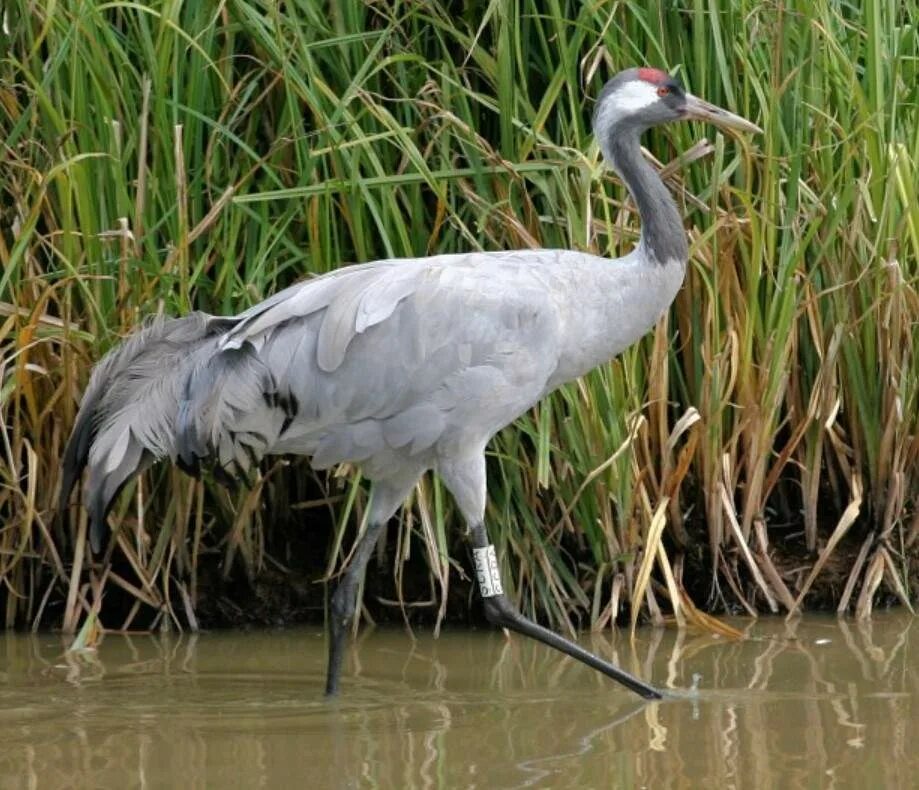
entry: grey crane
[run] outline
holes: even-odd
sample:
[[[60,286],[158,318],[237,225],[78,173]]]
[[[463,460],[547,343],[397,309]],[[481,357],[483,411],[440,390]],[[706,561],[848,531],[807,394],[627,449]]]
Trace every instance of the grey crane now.
[[[688,257],[687,240],[675,202],[640,150],[639,136],[652,126],[681,119],[702,119],[735,131],[760,132],[754,124],[691,95],[666,71],[636,67],[616,74],[603,88],[593,113],[593,129],[606,162],[623,178],[638,208],[642,222],[640,242],[630,253],[616,261],[577,251],[548,249],[458,254],[380,261],[350,266],[292,286],[231,318],[195,312],[180,318],[157,318],[112,350],[94,369],[64,454],[60,505],[63,510],[84,467],[89,467],[84,497],[89,512],[91,549],[98,554],[107,533],[107,513],[121,486],[156,461],[166,458],[195,474],[205,462],[221,473],[243,475],[266,454],[303,454],[317,470],[345,462],[358,463],[372,484],[367,526],[331,599],[327,695],[338,692],[347,629],[355,611],[357,592],[379,532],[427,470],[436,470],[453,496],[470,532],[478,584],[489,622],[532,637],[591,666],[646,698],[659,698],[659,691],[570,641],[522,616],[503,593],[496,557],[485,530],[486,483],[485,446],[493,435],[556,388],[609,360],[646,333],[670,305],[683,281]]]

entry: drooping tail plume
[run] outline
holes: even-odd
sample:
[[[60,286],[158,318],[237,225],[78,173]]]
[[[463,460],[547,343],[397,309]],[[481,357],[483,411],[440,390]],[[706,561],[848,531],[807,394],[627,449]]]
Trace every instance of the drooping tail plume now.
[[[236,320],[217,318],[199,312],[180,318],[156,318],[115,348],[98,364],[91,377],[64,454],[59,507],[63,513],[74,486],[85,466],[89,469],[84,498],[89,512],[91,549],[98,554],[106,531],[106,515],[121,487],[160,458],[179,459],[183,467],[195,472],[201,459],[209,458],[238,473],[260,457],[282,429],[286,416],[274,405],[277,398],[272,377],[250,346],[228,352],[217,350],[217,340]],[[232,376],[232,386],[225,386]]]

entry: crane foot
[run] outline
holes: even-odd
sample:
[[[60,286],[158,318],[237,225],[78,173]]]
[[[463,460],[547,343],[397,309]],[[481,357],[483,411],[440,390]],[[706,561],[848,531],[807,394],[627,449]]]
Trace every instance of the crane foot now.
[[[539,625],[521,614],[505,595],[501,594],[483,599],[486,617],[493,624],[533,638],[568,655],[597,670],[648,700],[660,699],[664,696],[659,690],[588,651],[576,643]]]

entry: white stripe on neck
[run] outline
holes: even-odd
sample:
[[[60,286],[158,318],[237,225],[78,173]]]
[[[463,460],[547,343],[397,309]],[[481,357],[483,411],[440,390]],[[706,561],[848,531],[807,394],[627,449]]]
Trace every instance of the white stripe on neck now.
[[[598,116],[595,120],[595,130],[598,134],[598,141],[607,160],[611,160],[611,152],[609,146],[608,131],[624,118],[632,115],[658,101],[657,87],[647,82],[640,80],[633,80],[624,84],[604,99],[603,103],[599,108]]]

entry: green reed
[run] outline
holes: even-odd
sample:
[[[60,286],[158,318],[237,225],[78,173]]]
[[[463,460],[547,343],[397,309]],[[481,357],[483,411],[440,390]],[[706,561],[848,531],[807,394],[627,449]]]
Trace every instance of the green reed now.
[[[645,144],[668,169],[693,242],[687,283],[659,328],[611,364],[569,385],[499,435],[491,447],[489,520],[514,594],[525,608],[556,624],[608,624],[625,608],[700,620],[696,607],[788,610],[815,604],[868,614],[879,595],[908,601],[917,579],[919,444],[916,349],[919,263],[919,15],[914,1],[668,2],[293,2],[13,2],[7,3],[0,41],[0,118],[4,141],[0,188],[0,330],[4,440],[0,454],[0,577],[4,624],[44,623],[74,630],[108,586],[120,587],[134,603],[124,616],[99,615],[107,627],[129,626],[139,612],[194,625],[202,564],[220,562],[224,575],[253,577],[281,563],[271,549],[308,525],[315,552],[333,549],[316,563],[316,578],[337,571],[363,510],[364,488],[351,469],[313,480],[305,463],[266,462],[254,489],[231,492],[162,468],[125,492],[112,518],[122,525],[114,567],[90,569],[81,545],[86,519],[75,510],[67,527],[52,518],[59,458],[92,364],[147,314],[195,309],[232,314],[306,275],[381,257],[543,246],[622,254],[636,239],[638,219],[620,183],[603,169],[588,125],[592,101],[606,77],[625,66],[645,63],[677,70],[691,91],[757,121],[766,133],[740,142],[694,124],[654,131]],[[440,609],[466,560],[458,520],[437,481],[427,481],[400,520],[388,597],[402,599],[404,564],[421,551]]]

